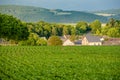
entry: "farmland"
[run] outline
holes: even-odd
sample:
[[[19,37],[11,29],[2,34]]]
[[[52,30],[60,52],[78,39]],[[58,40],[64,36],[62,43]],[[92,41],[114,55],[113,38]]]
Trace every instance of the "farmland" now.
[[[0,50],[0,80],[120,80],[120,46],[69,46],[65,47],[61,46],[41,46],[43,47],[37,46],[11,46],[13,47],[8,46],[2,47],[1,45]]]

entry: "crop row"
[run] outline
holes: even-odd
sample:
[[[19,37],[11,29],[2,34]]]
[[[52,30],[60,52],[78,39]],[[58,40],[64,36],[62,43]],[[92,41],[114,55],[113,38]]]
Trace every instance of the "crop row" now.
[[[60,46],[56,47],[48,46],[49,47],[30,46],[19,46],[15,47],[0,47],[0,80],[119,80],[120,78],[120,57],[119,46],[97,46],[99,47],[93,46],[86,46],[68,47],[64,47]]]

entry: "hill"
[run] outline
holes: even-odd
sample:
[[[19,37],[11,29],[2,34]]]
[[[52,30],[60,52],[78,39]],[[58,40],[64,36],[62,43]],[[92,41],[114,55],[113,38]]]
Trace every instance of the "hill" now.
[[[98,19],[102,22],[106,22],[107,20],[107,18],[103,16],[96,15],[92,13],[85,12],[79,11],[65,11],[58,9],[53,10],[49,9],[42,8],[38,7],[29,6],[25,6],[9,5],[0,5],[0,13],[9,14],[14,16],[22,20],[22,21],[31,22],[41,21],[42,19],[42,21],[51,22],[67,23],[75,23],[79,21],[85,21],[90,22],[95,20]]]
[[[104,10],[91,12],[97,15],[104,16],[109,18],[113,18],[118,19],[120,20],[120,9],[112,9],[108,10]]]
[[[112,14],[120,14],[120,9],[109,9],[111,10],[107,10],[95,11],[92,13],[99,13]]]

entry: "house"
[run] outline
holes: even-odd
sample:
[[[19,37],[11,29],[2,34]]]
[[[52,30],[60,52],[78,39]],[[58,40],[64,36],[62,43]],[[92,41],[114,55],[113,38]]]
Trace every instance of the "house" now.
[[[82,41],[82,45],[102,45],[102,40],[101,42],[100,37],[96,36],[93,35],[89,33],[90,34],[88,34],[84,37],[83,37]]]
[[[63,46],[70,46],[75,45],[74,42],[73,42],[69,39],[70,37],[70,35],[63,35],[65,36],[60,36],[60,38],[62,41],[63,42]]]
[[[72,41],[70,39],[70,35],[66,35],[58,37],[62,40],[63,44],[63,46],[77,46],[81,45],[82,40],[78,40]]]
[[[63,44],[63,46],[80,46],[82,42],[82,40],[81,39],[73,41],[70,40],[70,35],[66,35],[58,37],[62,40]]]
[[[73,42],[68,39],[67,40],[63,42],[63,46],[71,46],[75,45],[74,42]]]

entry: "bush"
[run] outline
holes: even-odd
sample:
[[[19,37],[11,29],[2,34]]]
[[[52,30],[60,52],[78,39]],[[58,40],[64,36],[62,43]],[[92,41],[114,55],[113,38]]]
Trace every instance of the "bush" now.
[[[48,40],[48,45],[53,46],[62,45],[62,40],[57,36],[51,36]]]
[[[38,46],[46,46],[47,44],[47,40],[43,39],[44,38],[39,38],[36,43]]]

